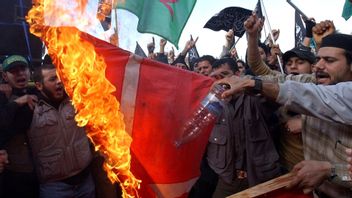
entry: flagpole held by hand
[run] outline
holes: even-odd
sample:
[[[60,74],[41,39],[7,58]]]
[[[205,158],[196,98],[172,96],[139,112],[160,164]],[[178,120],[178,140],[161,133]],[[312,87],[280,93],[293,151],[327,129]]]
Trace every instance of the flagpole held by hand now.
[[[264,5],[263,0],[260,0],[262,7],[263,13],[265,16],[268,26],[269,30],[269,34],[272,40],[274,45],[276,45],[276,42],[272,33],[272,31],[268,16],[267,15],[266,10]],[[280,58],[279,55],[276,55],[276,57],[277,57],[280,68],[281,73],[284,74],[282,63]]]

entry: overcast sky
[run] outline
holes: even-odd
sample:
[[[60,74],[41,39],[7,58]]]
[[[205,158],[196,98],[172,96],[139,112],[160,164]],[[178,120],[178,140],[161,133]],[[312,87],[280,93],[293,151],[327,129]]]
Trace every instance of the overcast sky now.
[[[200,36],[196,46],[200,55],[209,54],[218,57],[223,45],[225,41],[225,32],[221,31],[217,32],[203,28],[204,24],[214,15],[219,12],[224,8],[232,6],[237,6],[253,10],[258,0],[198,0],[190,18],[181,36],[179,44],[181,50],[191,34],[195,37]],[[318,22],[326,19],[333,20],[337,29],[343,33],[352,33],[352,17],[346,22],[341,16],[343,7],[345,0],[291,0],[298,7],[309,17],[314,17]],[[284,0],[264,0],[264,4],[268,17],[272,29],[280,29],[280,37],[278,43],[283,51],[291,49],[294,44],[294,9]],[[140,43],[143,49],[147,52],[146,47],[147,43],[151,41],[153,35],[156,40],[156,51],[158,51],[159,37],[155,35],[138,33],[136,30],[138,18],[129,12],[122,10],[118,10],[118,14],[120,43],[120,47],[134,52],[136,40]],[[246,40],[244,35],[238,43],[237,47],[240,57],[244,57],[246,46]],[[168,43],[166,47],[167,51],[171,49],[172,44]]]

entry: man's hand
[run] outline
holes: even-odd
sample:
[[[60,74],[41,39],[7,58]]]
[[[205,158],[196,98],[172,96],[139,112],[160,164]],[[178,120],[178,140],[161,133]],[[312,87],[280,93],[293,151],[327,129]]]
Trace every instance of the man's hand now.
[[[329,35],[334,33],[336,29],[332,21],[328,20],[325,20],[315,25],[312,30],[313,34],[313,37],[318,47],[320,47],[322,40],[325,36]]]
[[[254,13],[244,22],[244,26],[248,35],[251,36],[257,36],[259,32],[262,28],[264,23],[263,23],[262,19],[258,18]]]
[[[10,85],[6,84],[0,84],[0,92],[3,92],[8,99],[11,95],[12,93],[12,87]]]
[[[278,39],[280,35],[280,31],[278,28],[277,30],[275,29],[272,30],[272,36],[273,34],[274,41],[278,41],[276,40]]]
[[[233,46],[234,40],[234,30],[232,29],[230,29],[226,34],[225,36],[226,42],[225,46],[228,48],[231,48],[232,44]]]
[[[168,58],[172,60],[173,62],[175,57],[175,52],[173,46],[172,48],[168,53]]]
[[[162,38],[160,41],[159,46],[160,44],[160,49],[159,53],[162,54],[164,54],[165,50],[165,47],[167,43],[167,40]]]
[[[8,155],[6,151],[7,150],[0,150],[0,173],[2,173],[5,167],[5,165],[9,163],[8,159]]]
[[[276,56],[277,55],[281,56],[282,53],[278,44],[274,44],[276,45],[272,45],[270,51],[271,55],[275,55]]]
[[[297,187],[303,189],[304,194],[308,194],[310,193],[317,187],[326,179],[330,176],[331,170],[332,165],[328,162],[324,161],[304,160],[294,166],[293,170],[291,172],[296,175],[295,176],[292,182],[286,187],[291,188]]]
[[[15,102],[20,106],[24,106],[22,105],[28,104],[29,108],[33,110],[35,105],[37,102],[38,101],[37,96],[33,95],[26,95],[28,94],[25,95],[20,97],[14,100],[14,102]]]
[[[265,41],[265,44],[270,46],[270,47],[276,43],[277,39],[278,39],[280,34],[280,30],[273,29],[272,31],[272,35],[274,39],[275,42],[272,41],[272,38],[270,34],[268,35]]]
[[[230,55],[232,59],[233,58],[238,59],[238,55],[237,50],[234,46],[230,51]]]
[[[223,92],[222,96],[223,98],[227,98],[238,93],[243,91],[245,88],[250,87],[254,87],[254,80],[253,80],[246,78],[241,78],[237,76],[233,75],[233,76],[225,78],[222,79],[215,82],[213,86],[217,84],[226,84],[230,86],[230,89],[227,90]]]
[[[160,47],[165,47],[167,43],[167,40],[162,38],[160,41]]]
[[[152,38],[152,42],[147,44],[148,53],[150,54],[154,53],[155,45],[155,40],[153,36]]]
[[[305,20],[304,21],[306,28],[306,36],[304,37],[312,38],[313,36],[313,28],[316,24],[315,20],[314,18],[310,18]]]
[[[287,121],[285,126],[288,132],[290,133],[297,134],[301,133],[302,125],[302,121],[300,116],[295,117],[291,118],[288,120]]]
[[[190,38],[191,39],[187,41],[185,47],[181,53],[181,54],[185,56],[189,50],[195,46],[197,42],[199,37],[198,37],[194,40],[191,34]]]

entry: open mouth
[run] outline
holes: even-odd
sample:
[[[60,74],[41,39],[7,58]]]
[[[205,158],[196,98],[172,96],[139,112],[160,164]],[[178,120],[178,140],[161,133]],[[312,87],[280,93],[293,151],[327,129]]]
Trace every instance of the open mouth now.
[[[328,73],[322,72],[317,72],[316,74],[316,78],[330,78],[330,75]]]
[[[18,83],[22,83],[20,84],[26,83],[26,79],[24,78],[20,78],[15,81]]]
[[[318,84],[330,84],[330,75],[328,73],[322,72],[317,72],[316,75],[316,79]]]
[[[62,92],[63,91],[63,87],[57,87],[56,90],[56,92]]]
[[[299,75],[299,73],[297,72],[292,72],[289,74],[295,75]]]

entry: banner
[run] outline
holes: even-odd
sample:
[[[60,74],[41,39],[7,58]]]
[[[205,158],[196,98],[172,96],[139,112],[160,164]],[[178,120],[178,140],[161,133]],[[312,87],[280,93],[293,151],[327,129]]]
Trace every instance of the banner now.
[[[305,28],[303,24],[303,22],[299,13],[295,10],[295,47],[297,47],[303,44],[303,42],[306,32]]]
[[[143,0],[125,0],[124,2],[117,4],[117,8],[125,9],[135,14],[139,19],[137,30],[142,33],[152,33],[160,36],[166,39],[176,46],[178,50],[178,42],[184,27],[188,20],[195,5],[196,0],[149,0],[151,1]]]
[[[141,47],[137,41],[136,42],[136,47],[134,52],[135,54],[140,56],[144,58],[146,58],[147,57],[144,51]]]
[[[131,170],[135,177],[142,180],[141,187],[139,194],[143,197],[168,197],[168,198],[185,196],[199,176],[200,172],[199,168],[201,159],[205,149],[211,129],[211,127],[205,131],[196,139],[178,148],[174,145],[175,141],[179,136],[182,131],[182,127],[189,118],[208,92],[213,81],[209,78],[195,73],[179,69],[148,59],[144,59],[91,36],[87,34],[82,33],[82,39],[94,44],[96,53],[104,58],[105,63],[107,64],[106,75],[108,79],[116,88],[115,96],[120,101],[126,127],[126,131],[130,133],[132,137],[131,153],[132,157]]]
[[[244,8],[238,7],[227,7],[214,16],[210,19],[208,21],[205,25],[204,28],[208,28],[215,31],[223,30],[228,31],[233,28],[236,37],[242,37],[245,32],[244,25],[243,25],[245,20],[251,15],[252,11]]]

